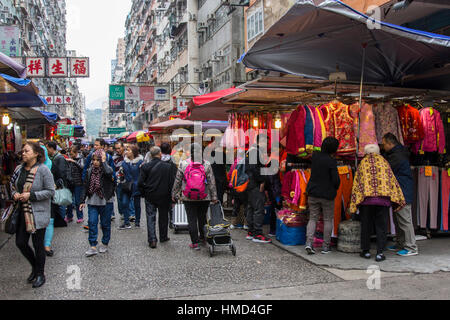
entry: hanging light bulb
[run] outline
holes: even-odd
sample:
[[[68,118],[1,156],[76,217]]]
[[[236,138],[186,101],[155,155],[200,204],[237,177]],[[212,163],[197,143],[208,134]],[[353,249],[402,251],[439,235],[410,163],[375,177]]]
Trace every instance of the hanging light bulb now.
[[[255,114],[253,120],[253,126],[254,128],[258,128],[259,124],[258,118],[257,114]]]
[[[280,113],[278,112],[275,119],[275,129],[281,129],[282,127],[282,122]]]
[[[2,118],[2,123],[3,125],[8,126],[10,124],[11,120],[9,114],[4,114]]]

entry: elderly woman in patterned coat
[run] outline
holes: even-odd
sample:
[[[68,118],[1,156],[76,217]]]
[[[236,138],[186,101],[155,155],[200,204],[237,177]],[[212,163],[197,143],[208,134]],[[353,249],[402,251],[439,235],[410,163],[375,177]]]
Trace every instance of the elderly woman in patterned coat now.
[[[350,207],[350,213],[354,213],[359,209],[361,220],[361,257],[370,259],[370,237],[373,224],[375,224],[377,239],[377,250],[376,261],[379,262],[386,259],[383,253],[387,239],[387,229],[389,213],[389,209],[392,205],[395,213],[406,205],[404,196],[399,184],[389,164],[380,154],[380,150],[378,145],[367,145],[365,148],[365,156],[356,172],[353,185]]]

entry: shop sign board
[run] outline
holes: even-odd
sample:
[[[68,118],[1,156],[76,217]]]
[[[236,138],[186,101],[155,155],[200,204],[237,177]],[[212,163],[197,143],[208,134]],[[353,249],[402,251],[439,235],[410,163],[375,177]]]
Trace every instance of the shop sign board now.
[[[140,100],[140,91],[138,87],[128,86],[126,86],[125,89],[125,99],[128,100]]]
[[[61,105],[66,104],[64,105],[69,105],[73,104],[73,96],[45,96],[44,98],[49,105]]]
[[[141,87],[139,88],[140,92],[140,100],[145,101],[154,101],[155,99],[155,94],[154,87],[150,87],[146,86],[145,87]]]
[[[125,113],[125,101],[123,100],[110,100],[110,113]]]
[[[187,99],[177,98],[177,112],[180,112],[186,110],[189,102],[191,100]]]
[[[5,25],[0,27],[0,52],[10,57],[17,57],[21,55],[21,45],[19,44],[20,34],[20,30],[19,26],[9,26]]]
[[[66,136],[70,137],[74,135],[74,126],[72,125],[63,125],[59,124],[57,130],[57,135],[62,136]]]
[[[169,88],[165,86],[161,86],[163,87],[154,87],[155,89],[155,100],[158,101],[166,101],[170,100],[169,93]]]
[[[71,77],[89,77],[90,75],[90,71],[89,58],[85,57],[79,58],[72,57],[74,58],[70,58],[70,73]]]
[[[34,58],[27,57],[26,60],[27,73],[27,77],[45,77],[45,58],[42,57]]]
[[[48,69],[47,76],[50,77],[68,77],[68,58],[62,57],[58,57],[54,58],[48,58]]]
[[[107,130],[108,134],[120,134],[126,132],[126,128],[108,128]]]
[[[110,85],[110,92],[109,96],[110,100],[124,100],[125,98],[125,87],[123,86],[114,85]]]

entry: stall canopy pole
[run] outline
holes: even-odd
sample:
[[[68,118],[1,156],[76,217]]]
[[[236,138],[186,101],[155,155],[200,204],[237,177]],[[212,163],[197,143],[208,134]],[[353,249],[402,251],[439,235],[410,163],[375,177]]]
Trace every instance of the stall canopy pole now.
[[[363,47],[362,70],[361,71],[360,89],[359,102],[358,123],[357,144],[355,159],[355,168],[357,168],[358,164],[358,155],[360,143],[360,139],[361,119],[362,99],[362,94],[364,77],[365,63],[366,50],[367,44],[365,43],[362,45]]]

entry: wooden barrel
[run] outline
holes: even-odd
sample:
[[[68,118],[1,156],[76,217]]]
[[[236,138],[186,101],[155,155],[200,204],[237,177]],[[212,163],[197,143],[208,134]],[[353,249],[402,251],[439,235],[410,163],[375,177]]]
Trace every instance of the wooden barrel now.
[[[347,220],[340,223],[338,230],[338,239],[337,250],[342,252],[351,253],[357,253],[361,251],[360,239],[361,229],[360,222],[358,221]]]

